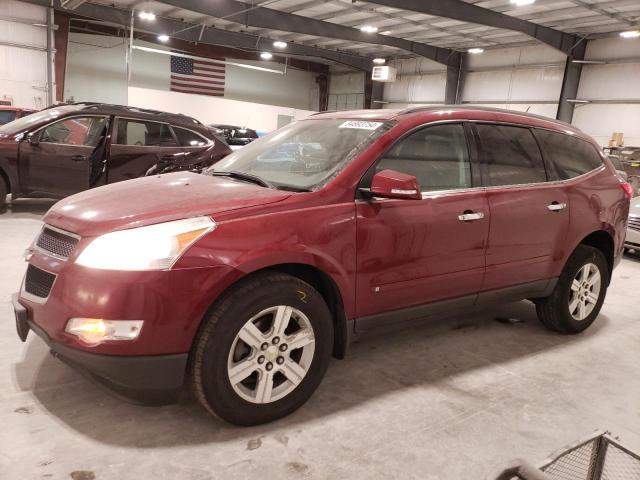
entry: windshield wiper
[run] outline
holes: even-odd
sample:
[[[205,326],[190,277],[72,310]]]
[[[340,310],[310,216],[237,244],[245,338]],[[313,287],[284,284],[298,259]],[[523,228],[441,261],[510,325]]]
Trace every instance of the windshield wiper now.
[[[245,181],[259,185],[268,188],[274,188],[274,186],[269,182],[257,176],[243,172],[233,171],[223,172],[225,171],[212,171],[210,174],[214,176],[224,176],[233,178]]]
[[[280,185],[275,188],[279,190],[280,190],[296,192],[310,192],[311,190],[307,188],[298,187],[287,185]]]

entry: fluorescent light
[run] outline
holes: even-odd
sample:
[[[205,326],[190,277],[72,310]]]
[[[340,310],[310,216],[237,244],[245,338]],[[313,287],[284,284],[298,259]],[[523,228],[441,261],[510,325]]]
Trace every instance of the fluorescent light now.
[[[371,25],[364,25],[360,27],[360,29],[361,31],[367,33],[375,33],[378,31],[378,27]]]
[[[287,43],[282,41],[274,41],[273,44],[274,47],[282,49],[287,47]]]
[[[625,31],[620,33],[620,36],[624,38],[636,38],[640,37],[640,30],[636,30],[632,31]]]
[[[512,4],[516,5],[517,6],[523,6],[532,4],[536,1],[534,0],[510,0]]]
[[[150,21],[152,21],[156,19],[156,15],[153,13],[152,12],[140,11],[138,15],[140,19]]]
[[[260,52],[260,57],[264,60],[268,60],[272,59],[273,55],[269,52],[262,52],[261,54]]]
[[[169,36],[165,34],[160,34],[162,35],[158,35],[157,39],[162,42],[168,42],[170,38]]]
[[[386,61],[384,58],[374,58],[373,61],[373,63],[380,65],[381,65],[387,62]]]
[[[476,48],[472,48],[468,49],[468,53],[473,54],[479,54],[484,52],[484,50],[483,48],[475,47]]]

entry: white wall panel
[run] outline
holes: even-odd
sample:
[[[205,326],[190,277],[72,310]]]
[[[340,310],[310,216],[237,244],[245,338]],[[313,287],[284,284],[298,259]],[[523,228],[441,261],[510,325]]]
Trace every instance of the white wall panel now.
[[[245,125],[259,131],[268,132],[277,129],[278,115],[290,116],[297,120],[304,118],[316,112],[312,111],[269,105],[264,105],[218,97],[194,95],[175,92],[129,87],[129,105],[142,108],[149,108],[160,109],[170,112],[187,114],[207,124],[214,123],[226,123],[236,125]]]
[[[629,63],[598,65],[587,65],[583,67],[581,79],[578,94],[578,99],[600,100],[635,99],[640,100],[640,50],[638,51],[639,63]],[[640,40],[638,45],[640,49]]]
[[[613,132],[623,132],[625,145],[630,146],[640,146],[640,105],[635,104],[619,105],[591,104],[577,107],[574,114],[573,124],[595,138],[601,145],[607,146]]]
[[[328,104],[328,110],[345,110],[360,109],[364,108],[365,73],[361,72],[338,72],[332,71],[329,79]]]
[[[593,40],[588,42],[585,59],[592,60],[616,59],[636,57],[640,56],[640,39],[624,39],[619,37]]]
[[[562,53],[548,46],[542,45],[533,46],[492,50],[488,50],[481,54],[471,55],[468,56],[468,68],[472,69],[490,67],[499,67],[513,65],[529,65],[536,64],[565,63],[566,57]]]
[[[42,51],[0,45],[0,97],[7,96],[11,97],[15,105],[34,108],[43,108],[46,104],[46,84],[47,80],[46,65],[46,52]],[[0,41],[31,45],[42,48],[46,47],[46,29],[19,22],[13,22],[0,20]],[[32,21],[34,23],[46,23],[46,9],[42,7],[12,0],[0,0],[0,16]]]
[[[435,73],[426,75],[401,75],[397,81],[384,84],[383,91],[383,100],[390,102],[404,102],[408,103],[415,102],[423,102],[444,103],[444,97],[446,81],[446,73]]]
[[[548,100],[557,101],[562,86],[563,68],[534,68],[536,69],[482,71],[468,73],[466,77],[463,96],[464,101],[488,101],[503,100],[508,101],[531,100]]]

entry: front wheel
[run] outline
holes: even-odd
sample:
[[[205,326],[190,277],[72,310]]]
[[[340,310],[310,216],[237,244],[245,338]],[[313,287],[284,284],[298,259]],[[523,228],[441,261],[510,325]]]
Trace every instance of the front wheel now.
[[[239,425],[256,425],[283,417],[300,407],[315,391],[326,371],[332,351],[333,329],[332,317],[322,296],[309,284],[289,275],[273,272],[259,274],[242,282],[225,294],[205,321],[196,341],[193,359],[193,377],[196,394],[200,401],[210,412],[231,423]]]
[[[536,300],[536,308],[539,319],[547,328],[561,333],[570,334],[580,333],[590,326],[598,315],[600,311],[605,298],[609,277],[609,270],[605,257],[598,249],[584,245],[579,245],[570,257],[564,269],[552,294],[546,298]]]

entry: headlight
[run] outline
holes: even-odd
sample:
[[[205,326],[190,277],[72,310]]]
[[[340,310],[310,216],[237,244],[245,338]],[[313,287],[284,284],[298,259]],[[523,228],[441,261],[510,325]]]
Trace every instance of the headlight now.
[[[96,269],[140,271],[141,270],[158,270],[169,269],[187,249],[192,244],[202,236],[216,227],[216,223],[208,217],[198,217],[108,233],[93,240],[81,253],[76,261],[77,264]]]

